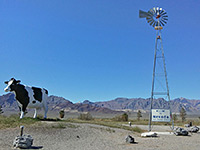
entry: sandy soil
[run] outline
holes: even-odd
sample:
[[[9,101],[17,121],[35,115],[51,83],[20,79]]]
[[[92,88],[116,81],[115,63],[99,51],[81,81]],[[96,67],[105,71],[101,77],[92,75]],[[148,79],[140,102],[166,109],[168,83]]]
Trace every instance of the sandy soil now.
[[[101,126],[97,125],[85,124],[77,124],[65,123],[61,125],[61,127],[52,122],[48,122],[48,127],[43,127],[43,125],[40,127],[25,127],[24,134],[30,134],[34,139],[33,145],[32,149],[51,150],[180,150],[189,150],[187,149],[196,150],[200,150],[200,144],[199,140],[200,136],[200,133],[193,134],[190,136],[182,137],[184,136],[166,135],[161,135],[155,138],[143,138],[139,136],[141,135],[129,131]],[[19,134],[19,128],[14,128],[10,129],[6,129],[0,130],[0,150],[8,150],[13,149],[12,146],[14,138]],[[128,144],[124,141],[127,135],[130,135],[135,138],[136,144]],[[42,123],[47,125],[47,122]],[[67,128],[60,128],[64,126]]]

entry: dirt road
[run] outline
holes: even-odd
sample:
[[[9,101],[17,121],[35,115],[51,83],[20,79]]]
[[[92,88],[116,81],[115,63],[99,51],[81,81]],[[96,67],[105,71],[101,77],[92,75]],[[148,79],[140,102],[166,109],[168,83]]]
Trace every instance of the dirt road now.
[[[59,124],[51,123],[51,125],[47,127],[25,127],[24,134],[30,134],[34,139],[33,145],[32,149],[51,150],[180,150],[199,150],[200,146],[200,141],[199,143],[200,134],[198,133],[186,137],[171,135],[161,135],[155,138],[143,138],[138,134],[128,131],[120,129],[110,128],[102,126],[97,125],[85,124],[75,124],[69,123]],[[8,150],[13,149],[12,144],[14,139],[19,133],[19,128],[14,128],[10,129],[6,129],[0,130],[0,150]],[[135,138],[136,144],[128,144],[125,142],[125,138],[128,134]]]

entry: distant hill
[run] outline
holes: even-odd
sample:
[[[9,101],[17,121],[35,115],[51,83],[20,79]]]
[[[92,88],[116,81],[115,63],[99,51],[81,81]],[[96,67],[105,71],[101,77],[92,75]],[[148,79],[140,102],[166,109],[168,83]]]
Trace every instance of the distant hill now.
[[[0,106],[1,104],[3,111],[5,109],[11,111],[18,109],[19,109],[18,106],[17,102],[14,100],[14,94],[10,93],[2,96],[0,96]]]
[[[53,95],[48,97],[48,103],[49,111],[58,111],[62,109],[63,109],[67,112],[87,112],[108,113],[115,113],[117,112],[126,110],[133,111],[141,110],[145,112],[148,112],[150,108],[150,99],[136,98],[130,98],[132,99],[124,98],[117,98],[113,100],[100,102],[92,102],[88,100],[86,100],[82,103],[75,103],[75,104],[68,100],[62,97],[54,96]],[[176,98],[178,99],[171,100],[171,108],[172,112],[176,112],[177,114],[180,110],[183,106],[187,112],[190,113],[200,113],[200,100],[191,100],[184,98]],[[0,96],[0,106],[1,104],[3,110],[14,111],[19,110],[16,100],[14,98],[14,94],[10,93],[2,96]],[[164,99],[160,98],[161,99],[157,99],[153,100],[153,108],[169,108],[169,105]]]
[[[89,100],[83,102],[83,103],[92,105],[98,107],[103,107],[108,108],[114,110],[131,110],[136,111],[138,110],[149,111],[150,107],[150,98],[146,99],[140,98],[130,98],[132,99],[124,98],[116,98],[116,99],[108,101],[98,102],[93,102],[95,103],[88,101]],[[178,113],[183,106],[185,110],[190,113],[200,113],[200,100],[191,100],[183,98],[176,98],[178,99],[171,100],[171,108],[172,112],[174,112]],[[153,108],[169,108],[169,103],[167,103],[167,101],[161,98],[159,99],[154,99],[153,102]]]
[[[48,107],[49,111],[58,111],[62,109],[63,109],[67,112],[90,112],[107,113],[117,113],[115,112],[117,111],[106,108],[98,107],[88,104],[78,103],[75,104],[67,100],[62,97],[54,96],[53,95],[48,97]],[[14,98],[14,94],[10,93],[2,96],[0,96],[0,105],[1,105],[3,110],[10,111],[18,111],[19,109],[16,101]]]

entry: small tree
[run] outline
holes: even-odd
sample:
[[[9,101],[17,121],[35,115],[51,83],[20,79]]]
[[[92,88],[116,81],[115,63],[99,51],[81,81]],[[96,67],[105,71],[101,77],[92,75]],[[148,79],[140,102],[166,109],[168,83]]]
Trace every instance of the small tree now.
[[[138,110],[137,115],[137,120],[139,121],[142,116],[141,112],[142,111]]]
[[[172,118],[175,123],[177,120],[178,120],[177,115],[176,113],[172,115]]]
[[[128,121],[128,114],[126,113],[121,114],[123,115],[114,116],[116,117],[112,118],[112,120],[117,121]]]
[[[183,123],[186,119],[186,114],[187,116],[186,110],[182,107],[180,111],[180,116],[182,120]]]
[[[122,121],[128,121],[128,115],[129,114],[126,113],[122,114]]]

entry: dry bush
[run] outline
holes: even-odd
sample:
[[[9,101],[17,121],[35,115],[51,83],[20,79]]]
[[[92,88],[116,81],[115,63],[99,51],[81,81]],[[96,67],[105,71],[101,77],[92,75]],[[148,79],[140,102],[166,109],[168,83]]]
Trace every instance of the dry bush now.
[[[60,118],[64,118],[65,114],[64,110],[60,110],[59,114]]]
[[[111,120],[116,121],[125,121],[123,122],[128,121],[128,114],[126,113],[122,113],[124,114],[116,116]]]
[[[86,113],[81,113],[78,118],[78,119],[83,120],[93,120],[93,119],[92,115],[88,112]]]

